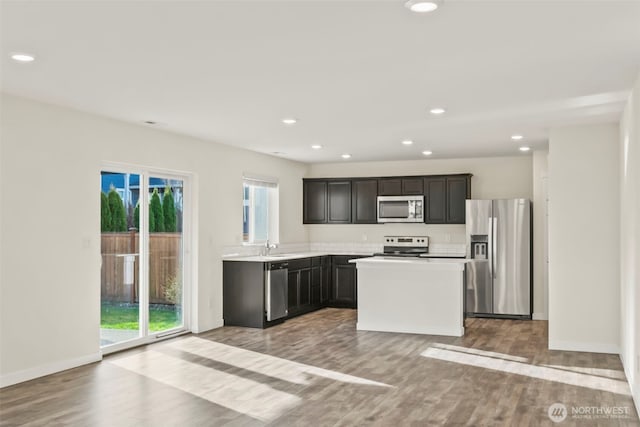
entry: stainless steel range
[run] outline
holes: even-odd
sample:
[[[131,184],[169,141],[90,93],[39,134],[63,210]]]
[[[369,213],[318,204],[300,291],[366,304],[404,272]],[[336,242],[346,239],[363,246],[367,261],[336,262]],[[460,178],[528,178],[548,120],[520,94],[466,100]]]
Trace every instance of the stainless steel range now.
[[[423,254],[428,254],[429,248],[429,236],[385,236],[383,240],[384,243],[383,252],[374,254],[376,256],[386,256],[409,257],[419,257]]]

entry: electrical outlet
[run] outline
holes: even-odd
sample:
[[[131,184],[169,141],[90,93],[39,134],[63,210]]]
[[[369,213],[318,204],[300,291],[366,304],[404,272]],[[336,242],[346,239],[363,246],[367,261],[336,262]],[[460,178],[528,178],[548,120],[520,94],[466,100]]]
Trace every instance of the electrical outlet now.
[[[209,298],[208,301],[208,308],[212,308],[212,298]]]
[[[367,241],[368,239],[368,238],[367,234],[362,234],[362,241]]]

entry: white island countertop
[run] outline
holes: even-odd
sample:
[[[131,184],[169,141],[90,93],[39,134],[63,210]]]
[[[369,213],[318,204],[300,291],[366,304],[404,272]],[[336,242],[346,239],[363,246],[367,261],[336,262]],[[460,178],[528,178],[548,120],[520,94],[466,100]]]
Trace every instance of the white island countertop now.
[[[465,265],[472,260],[464,259],[451,259],[376,256],[349,261],[356,263],[358,275],[357,285],[358,305],[358,315],[357,330],[363,330],[457,336],[464,336],[464,285]]]
[[[373,257],[361,258],[348,261],[352,263],[371,265],[401,265],[407,267],[432,268],[442,268],[458,270],[464,270],[465,264],[473,260],[462,258],[434,258],[412,257],[377,256],[376,256]]]

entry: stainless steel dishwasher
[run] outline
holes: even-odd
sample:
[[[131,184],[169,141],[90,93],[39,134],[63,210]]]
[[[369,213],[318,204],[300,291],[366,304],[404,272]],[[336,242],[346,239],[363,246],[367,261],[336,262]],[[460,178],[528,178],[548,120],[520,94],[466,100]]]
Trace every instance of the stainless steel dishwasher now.
[[[265,282],[265,309],[267,322],[288,316],[288,262],[266,262],[267,272]]]

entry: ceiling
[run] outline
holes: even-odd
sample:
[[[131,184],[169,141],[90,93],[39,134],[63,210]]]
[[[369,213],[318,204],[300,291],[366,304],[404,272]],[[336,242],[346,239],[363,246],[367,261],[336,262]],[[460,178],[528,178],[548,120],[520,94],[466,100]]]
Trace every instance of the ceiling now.
[[[617,122],[631,88],[640,71],[640,1],[447,0],[434,14],[414,14],[402,5],[405,0],[353,1],[165,1],[5,1],[1,2],[1,90],[146,126],[143,121],[156,121],[155,128],[197,137],[306,162],[336,162],[344,152],[352,154],[350,161],[421,159],[423,150],[433,150],[432,158],[521,155],[517,147],[525,144],[535,149],[547,147],[549,128],[571,124]],[[15,51],[33,53],[37,60],[29,64],[15,63],[8,56]],[[429,113],[429,108],[442,106],[448,111],[439,117]],[[284,117],[295,117],[299,121],[291,127],[280,122]],[[524,134],[524,141],[512,142],[511,134]],[[410,147],[400,144],[405,138],[415,141]],[[312,150],[311,144],[322,144],[322,150]]]

